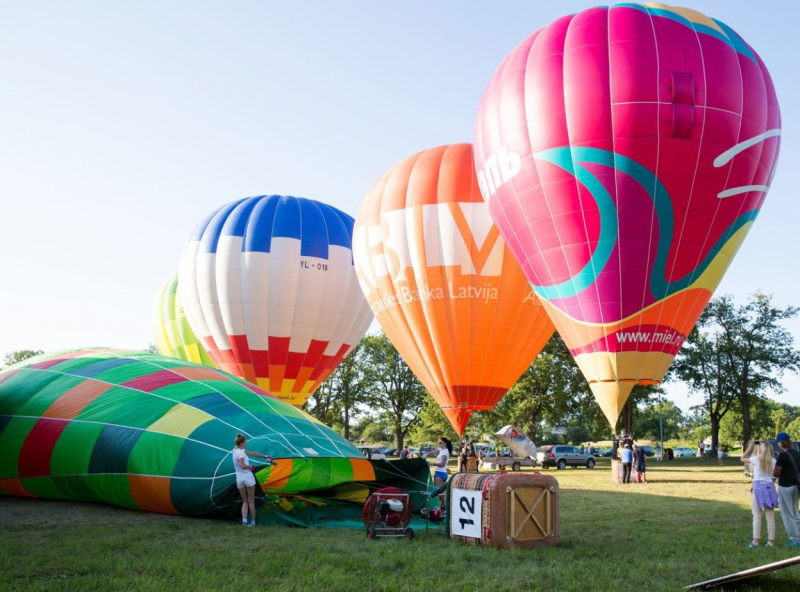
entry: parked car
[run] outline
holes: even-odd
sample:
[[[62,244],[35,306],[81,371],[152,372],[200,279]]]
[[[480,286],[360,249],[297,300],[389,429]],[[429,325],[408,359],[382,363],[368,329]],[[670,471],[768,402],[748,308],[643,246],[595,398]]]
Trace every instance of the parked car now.
[[[548,445],[538,448],[537,459],[540,465],[545,468],[553,466],[561,470],[565,469],[568,466],[584,466],[589,469],[594,468],[596,462],[594,457],[585,452],[582,453],[579,448],[573,446],[559,445]]]
[[[613,448],[607,448],[609,449],[604,449],[599,456],[610,458],[613,454]]]
[[[671,450],[673,450],[673,454],[675,458],[693,458],[697,456],[695,452],[692,448],[686,447],[675,447]]]
[[[641,446],[641,447],[644,451],[646,457],[651,457],[655,456],[655,451],[652,446],[646,445],[645,446]]]
[[[371,460],[386,460],[386,456],[381,450],[377,448],[367,447],[360,447],[359,449],[365,457]]]
[[[595,457],[601,457],[606,455],[606,450],[600,447],[591,447],[590,449],[590,453]],[[610,455],[610,450],[608,455],[609,457]]]

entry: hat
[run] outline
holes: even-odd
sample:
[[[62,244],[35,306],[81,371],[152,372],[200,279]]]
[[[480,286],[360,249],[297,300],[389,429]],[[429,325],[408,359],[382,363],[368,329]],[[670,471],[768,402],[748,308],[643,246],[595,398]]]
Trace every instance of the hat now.
[[[776,436],[776,441],[790,441],[791,439],[787,432],[779,432]]]

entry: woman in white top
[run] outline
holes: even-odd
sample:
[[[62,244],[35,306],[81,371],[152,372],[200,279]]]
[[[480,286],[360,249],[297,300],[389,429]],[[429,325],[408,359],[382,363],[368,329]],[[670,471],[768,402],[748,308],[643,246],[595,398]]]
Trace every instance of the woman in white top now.
[[[775,532],[775,524],[774,509],[778,507],[778,500],[776,490],[771,478],[776,463],[773,453],[772,445],[768,442],[757,442],[752,439],[742,456],[742,462],[751,462],[753,477],[751,492],[751,508],[753,516],[753,540],[748,544],[750,548],[758,547],[761,536],[761,517],[763,512],[766,516],[768,535],[768,540],[765,546],[770,547],[774,546]]]
[[[248,526],[255,526],[255,522],[256,514],[255,510],[254,493],[256,482],[253,472],[257,468],[249,464],[249,460],[245,447],[247,441],[246,437],[241,434],[237,434],[235,438],[235,447],[232,452],[236,478],[237,487],[243,500],[242,509],[242,524]],[[257,452],[249,452],[252,456],[266,459],[271,462],[271,457]],[[248,511],[251,518],[248,521]]]
[[[447,467],[452,450],[452,444],[447,438],[443,437],[439,439],[438,446],[439,450],[434,467],[434,484],[437,488],[447,481],[448,476],[447,471]]]

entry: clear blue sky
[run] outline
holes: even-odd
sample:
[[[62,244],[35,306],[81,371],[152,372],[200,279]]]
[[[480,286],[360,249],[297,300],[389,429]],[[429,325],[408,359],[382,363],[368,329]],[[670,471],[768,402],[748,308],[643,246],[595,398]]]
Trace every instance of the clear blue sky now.
[[[3,255],[0,288],[0,353],[26,348],[50,350],[97,345],[140,349],[152,342],[151,307],[157,290],[178,265],[181,247],[196,223],[219,205],[241,197],[267,193],[294,194],[324,201],[354,215],[369,186],[393,163],[419,150],[441,144],[471,141],[474,117],[481,93],[500,60],[528,34],[562,15],[592,6],[598,2],[361,1],[111,2],[16,2],[0,1],[0,245]],[[793,2],[691,2],[684,3],[729,24],[757,50],[771,71],[782,107],[784,137],[777,176],[760,217],[718,290],[743,300],[757,289],[774,295],[777,305],[800,304],[798,201],[800,178],[798,129],[800,105],[798,6]],[[800,379],[790,378],[790,391],[776,399],[800,405]],[[670,387],[669,394],[683,409],[696,402],[678,387]],[[789,326],[800,346],[800,323]]]

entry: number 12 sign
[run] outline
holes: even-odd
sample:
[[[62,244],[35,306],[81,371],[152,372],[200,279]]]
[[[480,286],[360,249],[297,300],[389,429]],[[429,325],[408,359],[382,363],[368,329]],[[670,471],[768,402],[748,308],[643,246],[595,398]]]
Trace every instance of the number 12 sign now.
[[[451,489],[451,506],[450,508],[451,520],[450,526],[451,534],[480,539],[482,530],[481,518],[482,516],[482,492],[477,490]]]

